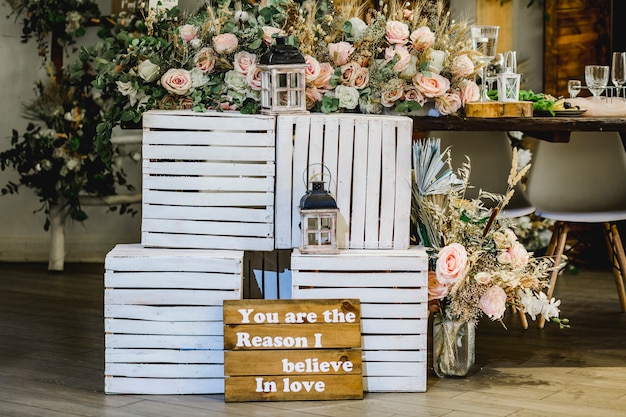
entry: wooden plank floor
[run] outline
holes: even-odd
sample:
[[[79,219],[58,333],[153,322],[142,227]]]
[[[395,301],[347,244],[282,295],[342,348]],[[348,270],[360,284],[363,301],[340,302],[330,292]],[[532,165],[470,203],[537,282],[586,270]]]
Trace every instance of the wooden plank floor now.
[[[584,271],[575,275],[565,273],[560,279],[556,294],[563,300],[562,309],[572,322],[572,329],[562,330],[552,324],[541,330],[532,327],[524,332],[515,318],[509,314],[506,331],[497,323],[482,321],[477,331],[477,368],[470,376],[460,379],[439,379],[430,370],[427,393],[367,393],[364,400],[350,401],[260,403],[224,403],[222,395],[181,395],[173,396],[107,395],[103,394],[103,264],[68,264],[64,273],[48,275],[45,264],[0,264],[0,416],[64,416],[110,416],[119,417],[142,416],[367,416],[376,417],[399,416],[623,416],[626,412],[626,314],[620,313],[612,274],[608,271]]]

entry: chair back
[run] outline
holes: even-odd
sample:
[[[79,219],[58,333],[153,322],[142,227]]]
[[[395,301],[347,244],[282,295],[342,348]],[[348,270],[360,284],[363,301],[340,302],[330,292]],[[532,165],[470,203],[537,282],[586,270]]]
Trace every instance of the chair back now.
[[[527,193],[531,202],[541,211],[564,212],[594,212],[626,210],[626,152],[620,135],[616,132],[572,132],[568,143],[553,143],[539,140],[534,151],[533,165],[529,174]]]
[[[511,170],[512,156],[512,150],[510,141],[506,132],[500,131],[427,131],[428,137],[441,138],[441,148],[444,149],[451,145],[451,152],[453,169],[457,170],[469,157],[471,166],[470,184],[473,188],[466,193],[467,198],[476,198],[480,189],[493,193],[504,194],[507,189],[507,179]],[[500,215],[502,217],[516,217],[531,214],[535,210],[527,197],[522,186],[518,184],[515,188],[515,193],[511,200]],[[484,200],[485,207],[495,207],[495,202],[488,200]]]

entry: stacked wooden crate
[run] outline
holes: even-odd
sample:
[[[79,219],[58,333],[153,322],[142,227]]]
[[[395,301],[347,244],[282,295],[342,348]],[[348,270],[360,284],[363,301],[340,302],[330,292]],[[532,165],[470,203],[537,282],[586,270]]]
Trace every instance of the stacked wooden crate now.
[[[363,379],[364,390],[371,392],[391,391],[421,392],[426,390],[427,339],[427,257],[423,249],[412,248],[407,250],[345,250],[335,256],[302,254],[295,250],[292,259],[293,297],[302,299],[354,297],[360,299],[361,305]]]
[[[116,246],[105,258],[105,393],[158,394],[190,394],[223,393],[223,300],[241,299],[243,251],[144,248],[140,245],[121,244]]]

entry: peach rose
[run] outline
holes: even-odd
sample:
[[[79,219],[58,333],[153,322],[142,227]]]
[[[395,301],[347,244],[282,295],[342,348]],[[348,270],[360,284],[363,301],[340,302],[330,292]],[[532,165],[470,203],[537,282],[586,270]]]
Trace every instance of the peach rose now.
[[[491,282],[491,276],[489,273],[482,271],[484,272],[478,272],[474,277],[475,281],[481,284],[485,285]]]
[[[191,76],[188,70],[182,69],[172,68],[167,71],[161,78],[161,84],[169,93],[179,95],[184,95],[188,93],[191,87],[192,83]]]
[[[354,86],[354,81],[361,67],[357,62],[351,61],[341,67],[341,76],[340,78],[341,84],[348,86]]]
[[[247,75],[248,71],[255,65],[256,59],[256,55],[245,51],[242,51],[235,54],[234,59],[234,63],[233,63],[235,71],[239,72],[243,75]]]
[[[460,97],[457,93],[449,92],[435,98],[435,106],[437,110],[442,115],[448,115],[456,113],[462,106],[462,102]]]
[[[321,92],[315,87],[310,87],[312,88],[306,88],[305,93],[306,102],[306,106],[307,110],[311,110],[315,105],[318,102],[322,100],[323,96]]]
[[[267,45],[271,45],[274,41],[275,35],[277,36],[281,34],[282,30],[279,28],[277,28],[269,26],[263,26],[262,28],[263,34],[263,38],[262,36],[263,42]]]
[[[216,61],[216,55],[214,50],[208,47],[204,47],[197,52],[194,58],[194,63],[198,69],[204,73],[208,74],[212,73],[215,67]]]
[[[251,89],[257,91],[261,91],[261,71],[256,65],[252,65],[246,75],[246,80]]]
[[[428,271],[428,300],[439,300],[443,298],[447,295],[448,291],[448,286],[439,282],[436,275],[435,271]]]
[[[393,20],[389,20],[386,24],[386,38],[389,43],[394,44],[400,45],[404,45],[408,42],[410,33],[409,28],[407,24],[402,22]]]
[[[408,101],[415,101],[419,103],[419,104],[423,106],[425,104],[426,100],[424,96],[415,86],[411,85],[407,85],[404,90],[404,99]]]
[[[434,34],[429,27],[424,26],[414,30],[410,35],[411,46],[418,51],[422,51],[430,47],[434,44],[435,38]]]
[[[385,107],[389,108],[394,106],[396,102],[402,98],[404,94],[404,84],[399,84],[389,89],[382,92],[381,97],[381,104]]]
[[[467,253],[464,247],[460,244],[456,243],[452,243],[442,248],[439,252],[436,264],[436,269],[437,279],[443,284],[451,284],[460,278],[466,267],[467,263]]]
[[[398,57],[398,61],[393,65],[393,70],[397,72],[401,72],[405,70],[409,65],[411,61],[411,56],[407,48],[403,46],[396,46],[394,55]]]
[[[480,89],[474,81],[470,80],[466,80],[461,84],[461,88],[459,93],[463,105],[470,102],[475,102],[479,100],[480,94]]]
[[[311,81],[311,85],[317,88],[325,90],[330,88],[330,81],[331,77],[334,72],[334,69],[330,63],[320,63],[320,71],[318,77]]]
[[[428,98],[432,98],[441,96],[449,90],[450,86],[450,81],[446,78],[437,74],[431,73],[430,77],[426,76],[423,72],[418,72],[413,79],[414,85]]]
[[[482,311],[493,320],[497,320],[502,318],[506,309],[506,301],[507,297],[505,292],[500,286],[491,286],[481,297],[479,301],[479,305]]]
[[[474,65],[470,58],[465,54],[458,56],[454,57],[452,64],[450,68],[451,73],[456,77],[467,77],[474,72]]]
[[[321,69],[320,68],[320,63],[317,59],[310,55],[305,55],[304,58],[307,65],[305,69],[305,78],[307,83],[310,83],[318,77],[319,77]]]
[[[340,66],[344,65],[349,61],[350,55],[354,52],[355,48],[348,42],[343,41],[336,43],[328,43],[329,54],[336,66]]]
[[[353,85],[358,89],[362,89],[366,87],[369,81],[369,69],[365,67],[360,67],[354,79]]]
[[[213,44],[215,51],[219,54],[226,54],[234,52],[238,46],[238,40],[235,34],[229,33],[225,33],[217,35],[213,39]]]
[[[193,25],[187,24],[179,27],[179,33],[182,39],[187,43],[197,38],[197,28]]]

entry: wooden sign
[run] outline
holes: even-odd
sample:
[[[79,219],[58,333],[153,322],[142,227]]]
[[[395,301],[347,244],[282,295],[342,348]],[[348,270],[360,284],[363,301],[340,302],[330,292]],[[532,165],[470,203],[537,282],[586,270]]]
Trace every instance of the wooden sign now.
[[[326,400],[351,399],[363,399],[361,340],[360,321],[360,300],[351,299],[277,300],[248,300],[224,300],[224,348],[225,402],[247,401]]]

